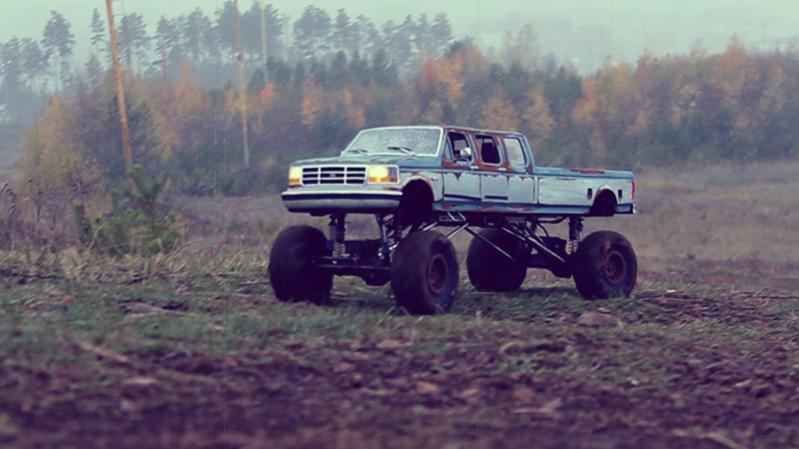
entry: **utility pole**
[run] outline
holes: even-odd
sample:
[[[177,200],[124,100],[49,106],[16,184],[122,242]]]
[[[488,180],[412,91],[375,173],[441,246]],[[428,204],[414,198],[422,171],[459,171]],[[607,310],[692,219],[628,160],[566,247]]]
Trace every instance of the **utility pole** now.
[[[243,138],[243,161],[246,168],[250,168],[250,153],[248,137],[247,108],[247,95],[245,83],[245,67],[244,56],[242,51],[241,30],[241,19],[239,9],[238,0],[234,0],[235,14],[235,37],[237,61],[238,65],[239,89],[239,95],[241,118],[241,122]]]
[[[116,88],[123,153],[126,172],[131,171],[133,162],[132,157],[132,150],[129,130],[125,96],[121,65],[119,53],[117,35],[113,11],[113,0],[106,0],[112,58]]]
[[[269,80],[268,68],[267,63],[268,59],[267,46],[267,19],[265,2],[262,0],[260,1],[261,35],[261,57],[264,73],[265,81],[268,82]]]

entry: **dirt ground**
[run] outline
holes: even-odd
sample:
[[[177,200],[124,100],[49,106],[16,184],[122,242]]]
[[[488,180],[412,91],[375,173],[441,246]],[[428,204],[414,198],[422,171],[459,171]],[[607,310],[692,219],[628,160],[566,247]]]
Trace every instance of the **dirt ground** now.
[[[799,259],[770,257],[748,251],[761,243],[730,241],[726,245],[744,249],[734,257],[722,258],[724,241],[702,243],[677,220],[671,223],[678,252],[664,254],[668,242],[649,239],[651,228],[679,199],[668,200],[670,190],[652,181],[650,212],[642,204],[641,225],[622,224],[641,254],[639,286],[632,298],[587,303],[576,296],[572,284],[532,270],[522,290],[509,296],[475,293],[462,276],[460,296],[451,314],[423,318],[407,316],[394,308],[388,288],[368,288],[359,281],[336,280],[334,307],[276,303],[264,275],[269,242],[256,240],[280,227],[253,215],[247,199],[236,205],[239,214],[210,213],[193,245],[171,256],[153,259],[106,260],[72,251],[55,255],[2,255],[0,281],[0,448],[429,448],[742,449],[798,448],[799,439]],[[709,201],[695,212],[723,223],[726,208]],[[698,203],[713,186],[704,186],[687,198]],[[783,231],[772,238],[798,241],[795,231]],[[680,219],[696,219],[687,211]]]

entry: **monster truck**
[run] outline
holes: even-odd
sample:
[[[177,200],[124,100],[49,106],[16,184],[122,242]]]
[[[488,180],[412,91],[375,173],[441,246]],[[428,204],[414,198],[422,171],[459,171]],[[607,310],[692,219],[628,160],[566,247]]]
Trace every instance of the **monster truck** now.
[[[451,309],[459,286],[459,262],[451,239],[462,231],[472,235],[466,262],[468,277],[476,291],[509,292],[521,288],[528,268],[547,269],[560,278],[572,277],[580,294],[587,299],[630,296],[637,280],[637,258],[629,241],[619,233],[608,231],[595,232],[583,238],[583,218],[606,217],[635,213],[636,184],[632,172],[597,169],[563,169],[537,166],[528,139],[520,133],[445,126],[378,127],[361,131],[338,157],[303,160],[290,165],[287,188],[281,199],[290,212],[330,217],[327,233],[310,226],[292,226],[282,231],[275,240],[270,253],[269,275],[276,297],[282,301],[310,301],[320,305],[330,301],[333,276],[357,276],[373,287],[390,284],[398,305],[413,314],[433,314]],[[375,216],[377,237],[370,239],[347,239],[347,215],[366,214]],[[568,238],[552,237],[545,227],[560,223],[568,224]]]

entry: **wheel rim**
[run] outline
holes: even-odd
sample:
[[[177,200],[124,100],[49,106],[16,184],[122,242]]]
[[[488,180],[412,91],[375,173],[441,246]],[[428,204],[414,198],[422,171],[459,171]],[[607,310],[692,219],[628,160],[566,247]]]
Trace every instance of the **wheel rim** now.
[[[619,285],[623,283],[626,276],[626,261],[623,255],[618,250],[610,250],[606,255],[602,263],[605,277],[608,282],[614,285]]]
[[[434,255],[431,259],[428,265],[427,272],[427,279],[430,290],[436,295],[440,294],[445,290],[448,272],[446,261],[442,255]]]

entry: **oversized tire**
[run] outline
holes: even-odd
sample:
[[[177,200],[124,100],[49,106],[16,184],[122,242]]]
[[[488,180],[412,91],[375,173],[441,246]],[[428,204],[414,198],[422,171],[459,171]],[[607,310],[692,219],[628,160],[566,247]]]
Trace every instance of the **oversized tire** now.
[[[637,279],[637,258],[632,246],[628,240],[619,233],[608,231],[600,231],[590,235],[581,242],[571,261],[573,268],[573,277],[579,293],[586,299],[604,299],[618,297],[629,297],[635,286]]]
[[[270,260],[268,269],[271,283],[276,297],[280,301],[308,301],[320,305],[329,304],[333,278],[332,274],[316,267],[313,263],[315,259],[327,253],[327,242],[324,234],[316,228],[302,225],[289,227],[282,231],[275,240],[270,255]]]
[[[391,271],[391,285],[397,304],[415,315],[429,315],[448,311],[453,305],[459,282],[459,268],[456,252],[451,242],[442,234],[432,231],[422,231],[411,234],[401,241],[393,256]]]
[[[476,290],[490,292],[511,292],[519,289],[525,280],[527,269],[526,263],[528,252],[524,245],[520,240],[501,230],[495,229],[485,229],[480,231],[479,235],[514,257],[516,261],[511,260],[482,239],[477,237],[473,238],[469,247],[467,259],[467,268],[469,279]]]

